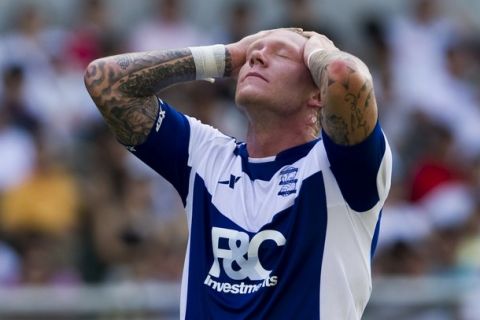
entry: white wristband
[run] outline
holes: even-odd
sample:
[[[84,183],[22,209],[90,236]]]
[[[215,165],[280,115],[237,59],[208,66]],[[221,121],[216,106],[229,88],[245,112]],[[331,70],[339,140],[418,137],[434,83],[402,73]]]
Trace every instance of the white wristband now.
[[[196,80],[207,80],[213,82],[211,78],[220,78],[224,76],[225,68],[225,46],[220,44],[215,45],[195,47],[189,47],[192,53],[196,69]]]
[[[314,50],[308,55],[307,60],[307,66],[310,71],[311,69],[311,61],[313,55],[315,55],[313,54],[326,50],[322,48],[318,48]]]

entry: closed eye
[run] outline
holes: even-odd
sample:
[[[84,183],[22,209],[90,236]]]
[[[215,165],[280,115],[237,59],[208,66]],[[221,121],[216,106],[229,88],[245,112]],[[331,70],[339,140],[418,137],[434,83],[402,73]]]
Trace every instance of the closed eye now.
[[[282,58],[288,59],[292,59],[289,55],[280,53],[277,53],[276,55]]]
[[[295,55],[293,54],[289,48],[285,48],[285,46],[278,45],[273,51],[275,55],[279,56],[279,57],[287,59],[294,60]]]

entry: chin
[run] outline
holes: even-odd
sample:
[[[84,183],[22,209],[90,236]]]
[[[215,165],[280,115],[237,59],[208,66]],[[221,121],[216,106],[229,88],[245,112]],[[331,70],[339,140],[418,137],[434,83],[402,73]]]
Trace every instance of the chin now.
[[[239,89],[237,87],[237,90],[235,96],[235,101],[238,106],[245,108],[247,108],[251,106],[256,106],[265,104],[268,100],[264,95],[259,92],[255,88],[247,87],[243,87]]]

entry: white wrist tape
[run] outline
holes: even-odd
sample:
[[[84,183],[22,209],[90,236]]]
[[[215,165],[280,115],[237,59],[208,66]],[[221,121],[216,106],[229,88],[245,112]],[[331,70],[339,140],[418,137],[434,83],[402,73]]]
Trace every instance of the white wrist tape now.
[[[225,46],[220,44],[215,45],[195,47],[189,47],[192,53],[196,69],[196,80],[205,80],[212,81],[212,78],[220,78],[224,76],[225,68]]]

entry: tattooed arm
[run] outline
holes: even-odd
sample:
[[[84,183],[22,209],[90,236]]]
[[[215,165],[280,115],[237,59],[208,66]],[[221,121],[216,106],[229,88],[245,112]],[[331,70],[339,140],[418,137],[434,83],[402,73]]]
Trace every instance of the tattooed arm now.
[[[377,121],[377,107],[374,95],[372,79],[367,67],[362,61],[352,55],[337,49],[329,39],[324,36],[311,32],[303,33],[309,38],[304,51],[305,62],[311,71],[314,80],[320,89],[320,96],[321,102],[320,117],[321,127],[335,143],[345,145],[354,145],[363,141],[373,130]]]
[[[86,70],[84,77],[86,88],[108,124],[120,142],[127,145],[138,145],[145,141],[149,132],[153,125],[158,111],[158,101],[155,95],[161,90],[178,82],[194,80],[196,71],[192,55],[190,49],[179,49],[181,50],[158,51],[125,54],[98,59],[90,63]],[[227,51],[226,58],[226,72],[229,72],[228,64],[229,56]]]
[[[96,60],[90,63],[86,70],[84,78],[87,89],[95,103],[120,142],[126,145],[138,145],[145,141],[154,123],[158,110],[158,102],[156,96],[162,89],[179,82],[195,80],[196,76],[196,69],[191,50],[187,49],[145,52],[117,55]],[[236,77],[240,68],[245,62],[245,52],[249,45],[255,41],[273,30],[266,30],[246,37],[237,42],[225,46],[225,77]]]

